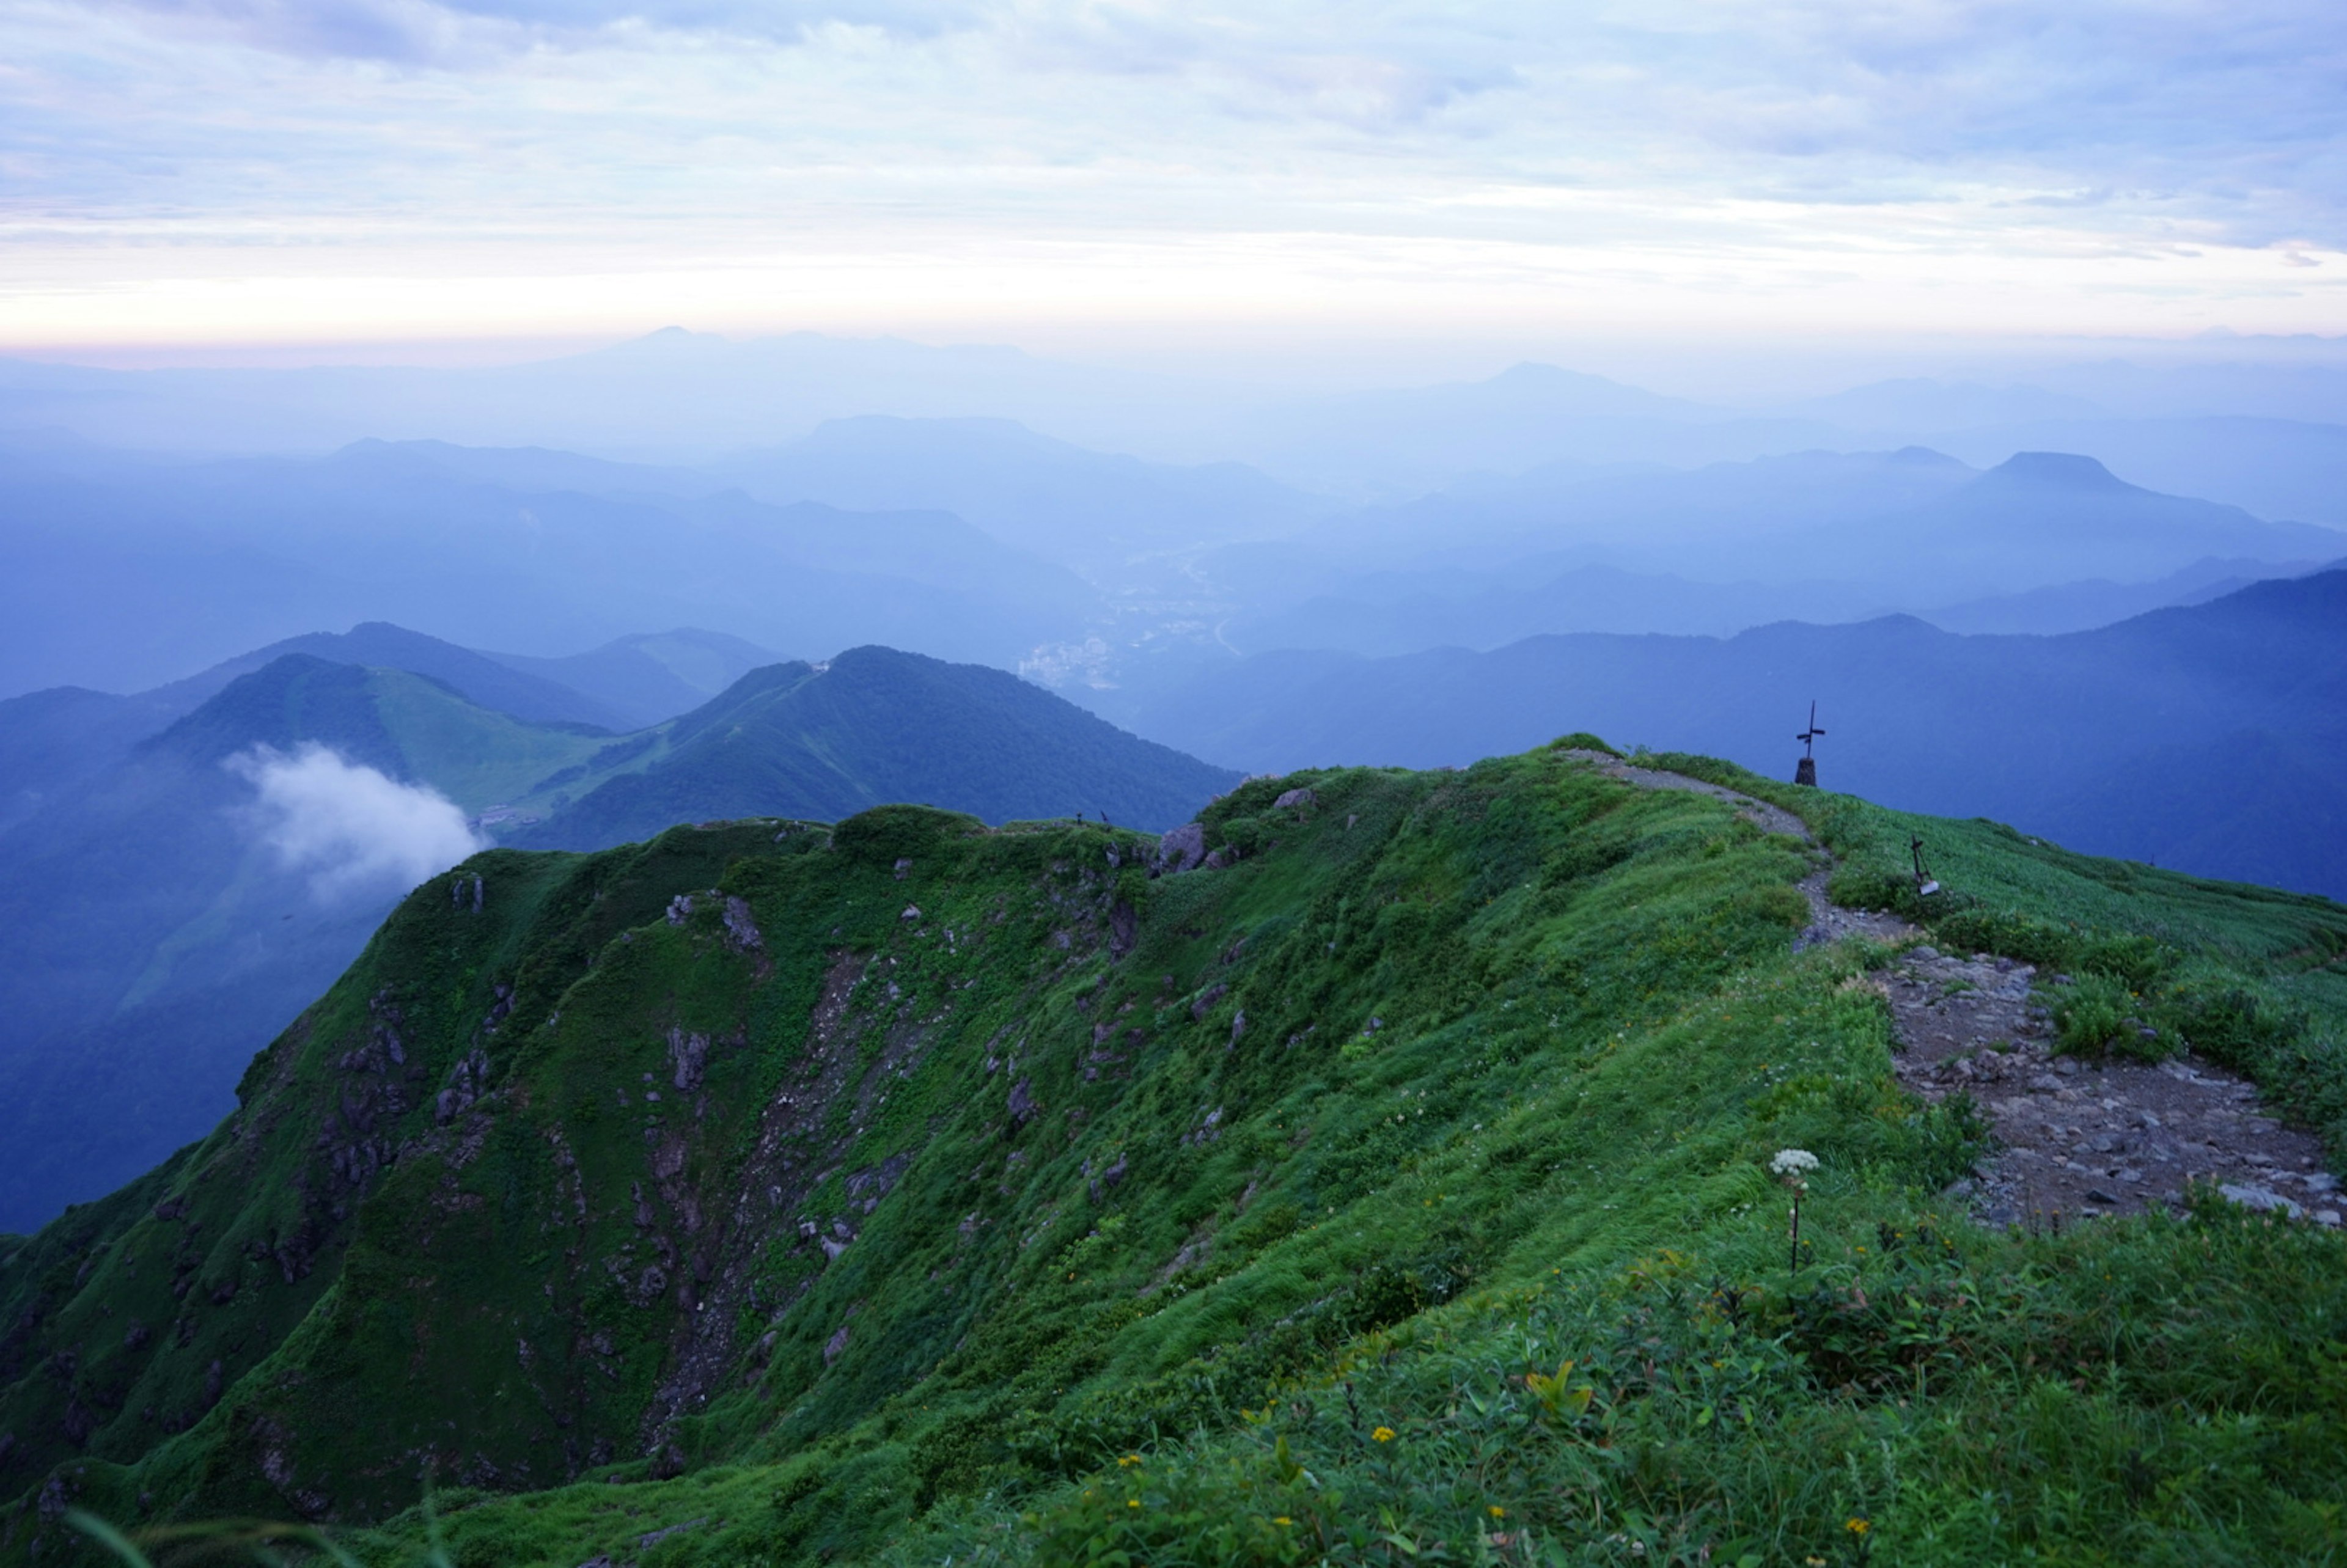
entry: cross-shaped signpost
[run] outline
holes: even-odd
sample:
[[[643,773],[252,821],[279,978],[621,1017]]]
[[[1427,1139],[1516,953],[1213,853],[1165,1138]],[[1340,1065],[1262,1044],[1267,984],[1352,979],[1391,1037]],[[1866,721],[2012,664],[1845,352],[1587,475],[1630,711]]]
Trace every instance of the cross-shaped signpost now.
[[[1816,704],[1813,699],[1808,727],[1794,737],[1804,743],[1804,753],[1798,763],[1794,782],[1797,785],[1816,786],[1817,779],[1813,753],[1813,741],[1826,733],[1816,723]]]
[[[1920,836],[1911,835],[1911,851],[1913,856],[1914,875],[1919,896],[1927,897],[1941,891],[1941,885],[1931,876],[1923,857],[1923,842]]]

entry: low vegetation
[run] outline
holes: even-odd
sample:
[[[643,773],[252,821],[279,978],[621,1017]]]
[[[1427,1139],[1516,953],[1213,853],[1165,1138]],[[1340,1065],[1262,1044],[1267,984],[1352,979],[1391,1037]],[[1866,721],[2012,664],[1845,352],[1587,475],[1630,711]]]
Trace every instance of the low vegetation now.
[[[89,1551],[67,1508],[143,1531],[233,1515],[302,1522],[360,1562],[676,1565],[745,1562],[1909,1563],[2321,1562],[2347,1548],[2347,1243],[2198,1194],[2187,1212],[2035,1235],[1982,1232],[1940,1194],[1983,1154],[1981,1124],[1961,1098],[1926,1108],[1898,1090],[1874,945],[1796,948],[1815,853],[1701,795],[1615,784],[1559,746],[1451,774],[1348,770],[1249,782],[1203,814],[1202,867],[1152,876],[1153,840],[1087,824],[1011,825],[889,807],[838,825],[732,824],[592,856],[492,853],[418,891],[332,994],[257,1061],[222,1132],[115,1198],[75,1212],[0,1263],[7,1322],[0,1552],[15,1561]],[[1839,859],[1838,895],[1922,918],[1944,945],[2011,953],[2071,977],[2076,1049],[2188,1049],[2243,1065],[2341,1149],[2347,909],[2066,855],[1990,824],[1911,818],[1685,757],[1640,757],[1797,805]],[[1792,1255],[1779,1151],[1814,1153]],[[1920,902],[1901,870],[1919,833],[1948,892]],[[2123,996],[2135,1030],[2091,1039],[2085,1001]]]

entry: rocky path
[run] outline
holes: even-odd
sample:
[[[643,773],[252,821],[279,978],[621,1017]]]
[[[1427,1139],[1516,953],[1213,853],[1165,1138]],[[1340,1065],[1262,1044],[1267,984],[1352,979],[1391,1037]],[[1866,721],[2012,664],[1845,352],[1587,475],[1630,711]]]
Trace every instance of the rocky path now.
[[[1925,932],[1890,915],[1834,906],[1825,892],[1832,864],[1796,815],[1733,790],[1675,774],[1636,767],[1600,753],[1575,752],[1603,773],[1642,788],[1688,790],[1723,799],[1763,830],[1796,837],[1814,850],[1820,866],[1799,885],[1814,915],[1797,948],[1862,936],[1901,948],[1892,964],[1869,980],[1891,1007],[1899,1047],[1893,1067],[1902,1084],[1928,1102],[1970,1092],[1992,1133],[1994,1152],[1952,1190],[1984,1224],[2055,1228],[2081,1218],[2178,1203],[2186,1182],[2211,1182],[2236,1203],[2338,1227],[2342,1205],[2335,1179],[2323,1170],[2319,1141],[2261,1112],[2253,1083],[2191,1055],[2154,1064],[2056,1056],[2049,1011],[2033,967],[1984,954],[1946,955],[1922,942]],[[2066,977],[2050,976],[2046,989],[2066,983]]]

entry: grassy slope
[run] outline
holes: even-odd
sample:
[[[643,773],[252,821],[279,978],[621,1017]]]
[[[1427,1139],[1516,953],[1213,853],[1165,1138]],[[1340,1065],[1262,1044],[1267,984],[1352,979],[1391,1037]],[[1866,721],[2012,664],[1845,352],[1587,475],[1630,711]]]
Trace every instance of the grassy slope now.
[[[530,723],[471,703],[436,682],[396,670],[371,670],[366,676],[382,723],[396,741],[412,775],[430,781],[469,814],[520,797],[546,775],[584,762],[611,743],[611,737]]]
[[[453,908],[445,880],[420,892],[321,1007],[259,1061],[231,1127],[116,1200],[77,1212],[0,1269],[0,1307],[42,1318],[10,1342],[0,1425],[40,1434],[100,1383],[120,1411],[56,1491],[112,1512],[376,1514],[413,1497],[423,1465],[475,1488],[440,1499],[459,1563],[815,1558],[1219,1561],[1511,1554],[1510,1560],[1722,1561],[2306,1560],[2339,1543],[2347,1251],[2335,1237],[2215,1214],[2056,1237],[1987,1238],[1933,1211],[1930,1196],[1972,1158],[1962,1110],[1926,1114],[1891,1085],[1888,1020],[1849,950],[1789,955],[1805,856],[1696,795],[1637,794],[1539,753],[1452,774],[1317,774],[1318,804],[1279,814],[1258,782],[1209,810],[1210,838],[1247,851],[1236,867],[1149,882],[1106,855],[1131,839],[1067,828],[982,835],[938,814],[879,812],[823,835],[733,828],[594,857],[487,856],[487,916]],[[2127,871],[2028,846],[1990,825],[1927,823],[1937,869],[2020,946],[2139,931],[2301,1009],[2283,1067],[2305,1078],[2334,1061],[2337,907]],[[411,1151],[338,1221],[321,1170],[362,1140],[335,1118],[385,995],[426,1074],[396,1131]],[[116,1351],[138,1279],[154,1295],[173,1247],[241,1288],[217,1308],[138,1301],[149,1322],[192,1317],[197,1347]],[[233,1386],[192,1430],[151,1450],[123,1388],[194,1389],[214,1356]],[[1886,868],[1910,819],[1809,796],[1852,878]],[[1800,1276],[1787,1276],[1781,1198],[1760,1165],[1785,1144],[1819,1153]],[[656,918],[669,894],[714,884],[754,910],[764,946],[736,951],[711,899],[677,925]],[[693,1106],[641,1103],[645,1072],[671,1085],[671,1028],[713,1041]],[[422,1102],[478,1046],[495,1094],[442,1127]],[[307,1218],[315,1268],[292,1284],[237,1250]],[[755,1122],[779,1091],[815,1105],[773,1140]],[[419,1539],[414,1514],[356,1542],[394,1558]],[[42,1528],[29,1494],[0,1526],[13,1555]],[[709,1376],[661,1383],[693,1345],[723,1342]],[[799,1221],[860,1228],[835,1260],[801,1235]],[[868,1214],[846,1184],[907,1160]],[[5,1473],[29,1486],[61,1455],[52,1444]],[[516,998],[493,1036],[476,1035],[502,983]],[[24,1374],[69,1346],[83,1358],[62,1377]],[[1133,951],[1116,955],[1118,903],[1135,910]]]
[[[613,746],[601,761],[545,778],[525,804],[553,817],[515,840],[534,846],[587,847],[648,836],[667,825],[776,810],[834,820],[891,800],[945,801],[994,822],[1081,812],[1153,829],[1180,822],[1239,775],[1118,731],[1096,717],[1002,671],[869,646],[845,651],[819,674],[802,663],[756,671],[695,712]]]

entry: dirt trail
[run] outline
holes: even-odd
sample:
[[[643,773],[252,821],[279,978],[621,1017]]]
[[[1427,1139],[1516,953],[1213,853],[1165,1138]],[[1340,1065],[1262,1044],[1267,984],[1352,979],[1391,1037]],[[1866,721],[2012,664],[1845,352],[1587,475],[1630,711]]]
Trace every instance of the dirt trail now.
[[[1891,1009],[1898,1044],[1893,1068],[1903,1085],[1928,1102],[1969,1091],[1990,1128],[1994,1150],[1950,1194],[1968,1201],[1977,1219],[1991,1225],[2044,1226],[2178,1202],[2186,1181],[2212,1182],[2235,1202],[2338,1227],[2342,1207],[2335,1179],[2323,1170],[2319,1141],[2262,1112],[2253,1083],[2191,1055],[2155,1064],[2056,1056],[2049,1011],[2034,967],[1985,954],[1947,955],[1922,942],[1925,932],[1890,915],[1834,906],[1825,893],[1832,862],[1795,814],[1730,789],[1672,773],[1636,767],[1601,753],[1573,752],[1605,774],[1642,788],[1693,791],[1728,802],[1763,831],[1791,836],[1812,847],[1819,867],[1799,884],[1814,914],[1796,949],[1861,935],[1902,948],[1891,966],[1870,979]],[[2047,988],[2066,984],[2066,977],[2049,976]]]

